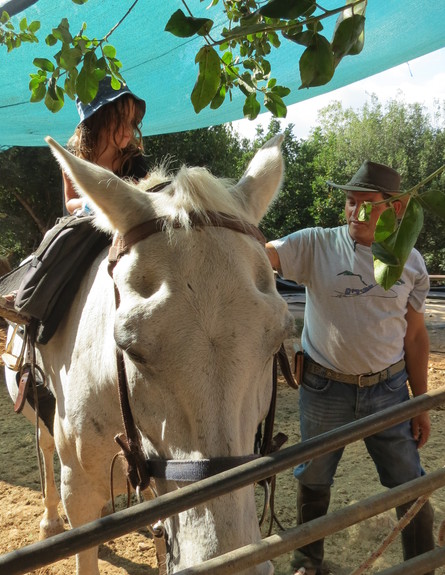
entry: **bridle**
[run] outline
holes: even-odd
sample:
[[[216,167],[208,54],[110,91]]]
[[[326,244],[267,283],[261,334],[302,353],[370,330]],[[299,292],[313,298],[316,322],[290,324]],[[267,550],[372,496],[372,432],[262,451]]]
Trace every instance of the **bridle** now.
[[[197,481],[257,458],[270,451],[272,436],[268,428],[267,419],[271,420],[273,429],[273,415],[269,413],[266,419],[266,430],[260,453],[245,456],[215,457],[211,459],[185,460],[146,459],[143,453],[138,431],[136,427],[130,405],[128,393],[128,383],[123,352],[116,346],[119,399],[125,433],[116,435],[115,440],[121,448],[127,462],[127,478],[135,491],[142,491],[148,487],[151,477],[177,481]],[[108,272],[113,279],[113,269],[122,256],[128,253],[134,245],[154,234],[162,232],[168,227],[181,228],[182,224],[177,220],[172,221],[165,218],[154,218],[136,226],[124,235],[116,235],[109,250],[108,261]],[[193,212],[189,214],[190,226],[195,229],[208,226],[226,228],[252,237],[264,246],[266,240],[260,230],[254,225],[223,213],[210,211],[201,213]],[[283,345],[276,358],[289,385],[296,386]],[[116,310],[119,306],[120,298],[118,289],[114,281],[115,302]],[[148,191],[157,191],[171,182],[166,182]]]

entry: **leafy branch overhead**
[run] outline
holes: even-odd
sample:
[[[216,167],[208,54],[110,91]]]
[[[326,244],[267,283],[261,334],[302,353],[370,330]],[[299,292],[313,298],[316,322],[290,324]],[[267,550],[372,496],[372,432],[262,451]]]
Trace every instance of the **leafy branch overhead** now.
[[[254,120],[260,111],[258,97],[262,97],[264,105],[275,117],[285,117],[287,110],[283,99],[290,93],[290,89],[282,85],[274,78],[271,64],[268,58],[274,48],[279,48],[283,39],[306,47],[299,60],[300,88],[308,88],[326,84],[332,79],[336,67],[344,56],[359,54],[363,48],[366,0],[347,0],[346,4],[331,10],[324,9],[313,0],[271,0],[267,2],[223,0],[224,7],[228,22],[220,32],[221,38],[216,39],[217,27],[211,19],[194,17],[187,8],[189,16],[179,9],[171,17],[166,26],[165,30],[179,37],[201,36],[205,43],[196,56],[199,72],[191,97],[194,108],[197,113],[207,106],[216,110],[235,89],[239,89],[245,95],[244,116]],[[331,42],[322,33],[323,29],[322,20],[338,15]],[[211,6],[218,4],[220,0],[213,0]]]
[[[366,221],[369,217],[373,206],[377,203],[389,203],[389,207],[381,215],[376,226],[375,241],[372,245],[372,251],[374,258],[374,273],[377,283],[386,289],[392,287],[400,278],[409,255],[415,244],[422,229],[424,220],[424,208],[445,221],[445,192],[441,190],[428,190],[420,193],[420,189],[445,170],[445,164],[431,175],[408,191],[395,195],[389,200],[374,203],[366,202],[362,205],[359,216],[362,221]],[[402,217],[398,221],[393,205],[394,201],[403,201],[407,200]]]
[[[222,1],[226,22],[222,27],[209,18],[196,17],[190,11],[185,0],[181,0],[186,12],[178,10],[172,15],[165,26],[166,31],[180,38],[201,37],[203,42],[195,57],[199,75],[190,98],[197,114],[208,105],[213,110],[222,105],[227,96],[231,98],[233,90],[240,90],[245,97],[244,115],[250,119],[257,118],[262,104],[276,117],[286,117],[287,109],[283,99],[291,92],[274,77],[269,55],[285,41],[303,46],[304,50],[295,66],[295,74],[300,74],[302,89],[326,84],[332,79],[336,67],[344,56],[359,54],[363,47],[366,0],[338,0],[338,6],[327,10],[314,0],[271,0],[267,2],[251,0],[211,0],[209,11]],[[122,64],[109,40],[115,29],[122,24],[139,0],[134,0],[129,9],[106,36],[100,39],[87,36],[85,22],[78,33],[71,31],[68,19],[64,18],[45,39],[46,44],[56,49],[53,59],[35,57],[33,63],[38,70],[32,73],[29,85],[32,103],[43,101],[49,110],[56,112],[63,108],[65,96],[73,99],[77,96],[86,104],[96,96],[99,81],[106,75],[111,75],[113,87],[119,88],[124,79],[121,73]],[[0,21],[0,45],[4,43],[9,51],[19,47],[23,42],[39,42],[36,33],[40,27],[40,21],[28,22],[23,17],[17,31],[4,11]],[[327,39],[323,32],[323,21],[337,17],[332,39]],[[71,0],[76,4],[85,4],[88,0]]]

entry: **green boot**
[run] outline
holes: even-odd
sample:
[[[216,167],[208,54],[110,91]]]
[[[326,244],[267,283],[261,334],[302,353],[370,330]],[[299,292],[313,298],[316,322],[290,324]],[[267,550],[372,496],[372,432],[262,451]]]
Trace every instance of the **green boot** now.
[[[434,511],[429,501],[427,501],[411,521],[402,531],[402,543],[404,560],[418,556],[434,549],[435,545],[433,533],[433,527]],[[396,508],[398,520],[404,515],[414,502],[413,501]],[[434,575],[434,570],[426,572],[424,575]]]

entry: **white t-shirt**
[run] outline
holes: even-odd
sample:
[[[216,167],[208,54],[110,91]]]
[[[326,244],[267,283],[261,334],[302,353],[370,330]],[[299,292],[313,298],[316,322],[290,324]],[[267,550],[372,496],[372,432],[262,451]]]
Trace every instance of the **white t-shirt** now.
[[[280,257],[282,277],[306,285],[306,302],[304,326],[302,336],[303,349],[317,362],[326,367],[342,373],[355,374],[374,373],[382,370],[402,359],[406,322],[405,317],[408,301],[417,312],[424,313],[426,296],[429,289],[429,279],[423,259],[417,250],[413,249],[408,259],[401,277],[392,288],[386,291],[375,282],[371,248],[357,244],[351,238],[346,225],[332,229],[314,228],[304,229],[272,242]]]

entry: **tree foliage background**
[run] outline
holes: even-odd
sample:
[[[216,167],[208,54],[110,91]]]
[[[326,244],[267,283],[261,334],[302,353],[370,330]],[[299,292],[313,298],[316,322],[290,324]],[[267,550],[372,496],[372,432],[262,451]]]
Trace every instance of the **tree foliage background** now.
[[[439,104],[432,116],[419,104],[407,104],[397,97],[383,105],[375,95],[360,109],[344,108],[340,102],[333,102],[320,112],[317,124],[306,139],[299,139],[291,125],[282,129],[279,120],[273,119],[266,130],[258,129],[254,142],[243,138],[226,125],[144,139],[148,166],[165,162],[173,172],[183,164],[205,166],[218,176],[239,178],[257,149],[274,134],[283,130],[285,135],[283,150],[286,166],[284,186],[277,200],[260,224],[267,238],[272,239],[309,226],[335,226],[343,223],[344,193],[338,190],[330,190],[326,184],[327,180],[345,184],[366,158],[390,165],[401,173],[403,190],[409,189],[445,163],[445,107]],[[0,154],[0,255],[8,256],[13,266],[36,248],[45,233],[63,212],[61,172],[47,148],[11,148]],[[430,274],[445,274],[445,221],[425,210],[425,222],[416,246],[425,258]],[[431,182],[430,189],[444,190],[445,178],[443,173]]]

